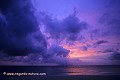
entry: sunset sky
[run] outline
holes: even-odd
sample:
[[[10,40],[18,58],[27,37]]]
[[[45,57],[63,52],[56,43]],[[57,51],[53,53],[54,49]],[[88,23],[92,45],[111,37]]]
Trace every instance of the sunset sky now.
[[[29,0],[23,1],[25,0],[19,0],[16,2],[15,0],[11,0],[7,2],[3,0],[2,0],[0,2],[0,61],[1,65],[33,65],[31,64],[38,65],[117,65],[115,64],[120,65],[120,10],[120,1],[118,0]]]

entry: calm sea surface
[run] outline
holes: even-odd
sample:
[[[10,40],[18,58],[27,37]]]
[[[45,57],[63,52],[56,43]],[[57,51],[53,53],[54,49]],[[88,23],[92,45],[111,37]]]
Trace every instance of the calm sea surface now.
[[[60,76],[75,75],[120,75],[120,66],[75,66],[77,67],[69,66],[70,67],[66,66],[67,67],[63,66],[0,66],[0,75],[3,75],[3,72],[10,73],[24,73],[22,72],[29,73],[33,73],[31,72],[36,73],[46,73],[46,76]]]

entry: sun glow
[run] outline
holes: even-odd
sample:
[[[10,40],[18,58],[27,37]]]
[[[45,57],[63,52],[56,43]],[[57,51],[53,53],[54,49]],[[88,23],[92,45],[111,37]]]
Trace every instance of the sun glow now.
[[[64,48],[70,50],[69,55],[66,57],[71,58],[77,58],[88,57],[96,55],[95,52],[95,50],[91,49],[85,50],[81,50],[79,47],[82,45],[83,47],[84,44],[77,44],[75,45],[63,45]]]

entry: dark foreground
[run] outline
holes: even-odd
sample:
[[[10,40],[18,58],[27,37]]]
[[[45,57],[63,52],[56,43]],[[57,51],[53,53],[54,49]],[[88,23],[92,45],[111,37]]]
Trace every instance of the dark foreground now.
[[[80,76],[48,76],[34,77],[36,76],[32,77],[1,77],[0,80],[120,80],[120,76],[119,75],[115,75],[113,76],[114,75],[110,76],[106,75],[108,76],[103,76],[93,75],[95,76],[91,75],[82,75]]]
[[[69,66],[0,66],[0,80],[120,80],[120,66],[111,66],[107,65],[109,66],[75,66],[77,67]]]

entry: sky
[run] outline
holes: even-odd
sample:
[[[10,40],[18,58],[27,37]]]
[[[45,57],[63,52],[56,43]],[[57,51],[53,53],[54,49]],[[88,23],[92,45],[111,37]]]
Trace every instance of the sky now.
[[[58,0],[25,0],[27,1],[21,0],[11,0],[7,1],[1,0],[0,3],[0,65],[50,65],[48,66],[55,65],[120,65],[120,14],[120,1],[118,0]]]

